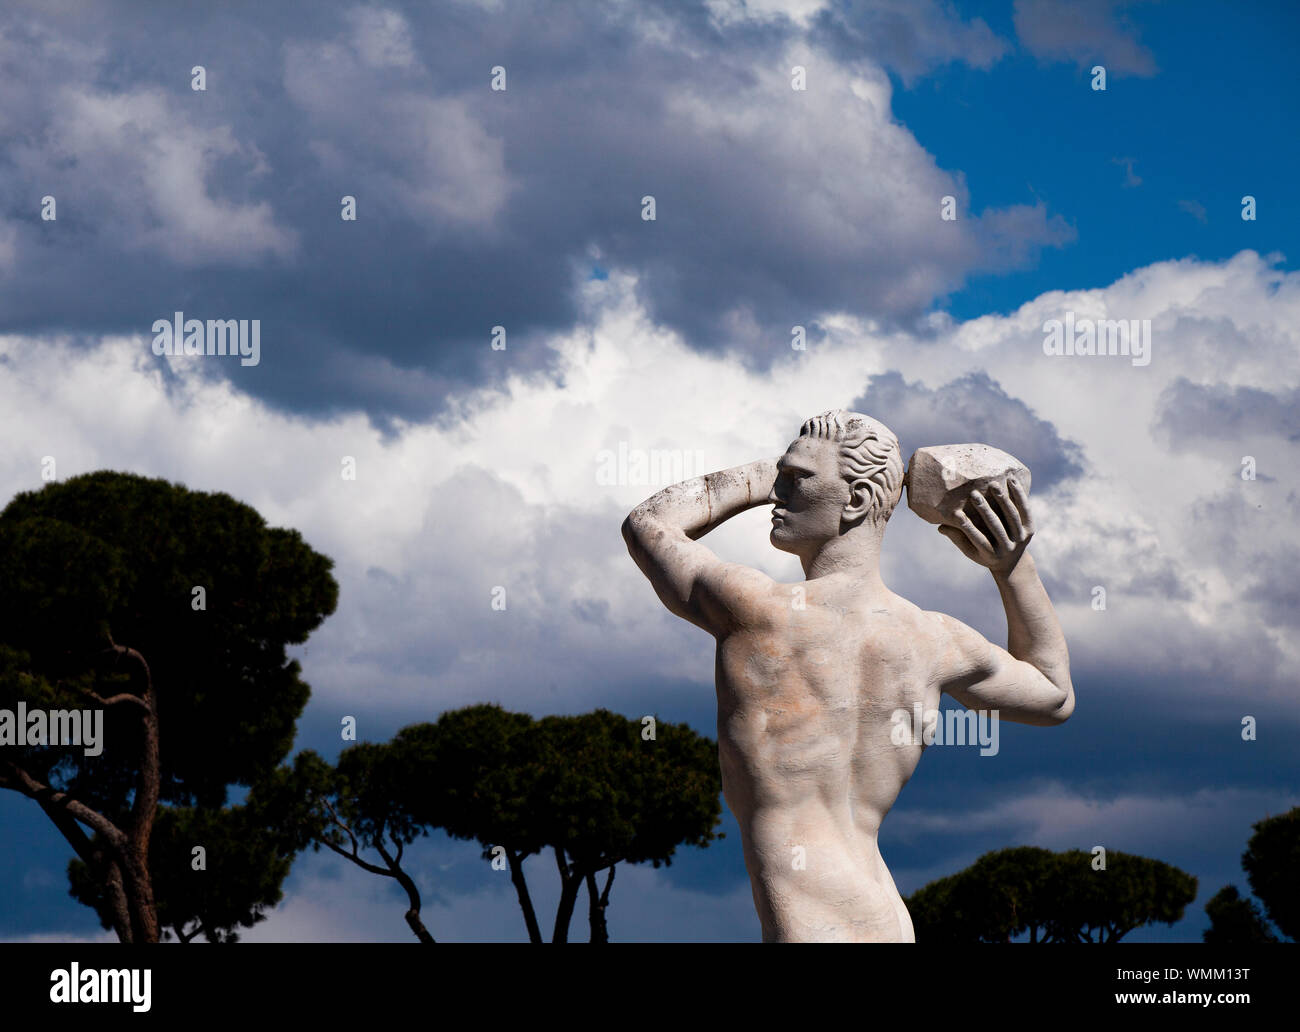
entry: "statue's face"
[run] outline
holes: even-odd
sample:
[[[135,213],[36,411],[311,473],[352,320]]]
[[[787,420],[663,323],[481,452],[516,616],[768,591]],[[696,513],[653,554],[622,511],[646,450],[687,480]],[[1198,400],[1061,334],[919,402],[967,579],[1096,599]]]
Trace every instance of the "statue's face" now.
[[[791,444],[778,463],[778,475],[768,499],[774,504],[770,542],[778,549],[796,554],[813,552],[827,541],[839,535],[843,510],[850,499],[850,490],[839,469],[839,443],[823,438],[800,437]]]

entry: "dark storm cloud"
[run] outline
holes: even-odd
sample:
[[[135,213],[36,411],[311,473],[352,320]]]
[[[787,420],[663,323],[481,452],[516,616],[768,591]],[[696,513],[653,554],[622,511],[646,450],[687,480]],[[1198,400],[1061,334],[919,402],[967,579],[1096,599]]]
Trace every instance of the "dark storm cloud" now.
[[[989,444],[1012,454],[1031,470],[1033,491],[1040,492],[1083,473],[1082,451],[1076,443],[1060,437],[1052,423],[1040,417],[1020,399],[1008,396],[999,384],[983,373],[973,373],[932,390],[919,383],[907,383],[900,372],[892,371],[873,377],[863,395],[853,402],[852,409],[870,415],[877,413],[897,435],[905,458],[923,446],[977,442]]]
[[[1184,377],[1180,377],[1162,392],[1157,408],[1157,429],[1173,451],[1204,448],[1206,441],[1223,441],[1235,448],[1237,440],[1248,435],[1279,436],[1290,442],[1300,441],[1300,391],[1294,390],[1275,393],[1255,387],[1220,384],[1196,384]]]
[[[13,4],[0,19],[0,312],[0,332],[147,335],[160,317],[261,319],[262,359],[257,367],[210,366],[255,394],[299,411],[364,406],[376,417],[426,417],[451,390],[550,364],[540,335],[570,328],[578,316],[574,288],[598,269],[635,271],[650,314],[700,348],[752,348],[829,309],[906,322],[971,271],[1008,268],[1070,238],[1070,229],[1039,204],[965,214],[966,192],[889,116],[889,86],[863,49],[844,67],[809,49],[809,90],[790,90],[791,48],[804,31],[789,19],[717,22],[702,4],[294,6],[240,3],[204,6],[39,4]],[[886,63],[912,73],[966,53],[986,67],[1002,50],[982,22],[963,23],[942,9],[932,39],[898,3],[854,7],[818,19],[810,38],[827,43],[887,23],[897,44]],[[964,209],[960,223],[940,223],[936,199],[951,191]],[[508,352],[492,352],[488,333],[496,324],[508,328]],[[358,221],[339,219],[342,196],[357,197]],[[41,197],[56,197],[58,221],[40,220]],[[641,221],[641,197],[656,197],[658,220]],[[507,92],[488,88],[496,64],[507,68]],[[190,89],[195,64],[206,68],[207,91]]]
[[[1230,488],[1197,503],[1192,512],[1196,534],[1193,545],[1210,558],[1224,577],[1239,587],[1239,605],[1256,614],[1262,626],[1292,628],[1300,626],[1300,548],[1280,537],[1279,528],[1300,526],[1300,497],[1293,488],[1279,502],[1254,490],[1257,485],[1233,475]]]
[[[1251,578],[1245,589],[1250,602],[1258,605],[1269,614],[1269,624],[1279,624],[1293,628],[1300,626],[1300,549],[1281,544],[1273,555],[1253,558],[1251,565]]]

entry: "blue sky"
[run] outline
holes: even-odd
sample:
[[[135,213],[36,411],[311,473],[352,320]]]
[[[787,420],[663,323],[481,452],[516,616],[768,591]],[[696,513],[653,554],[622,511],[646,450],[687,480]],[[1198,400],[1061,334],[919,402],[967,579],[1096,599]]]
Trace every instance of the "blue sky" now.
[[[715,736],[710,640],[664,612],[623,549],[621,516],[661,484],[602,484],[594,473],[602,449],[699,449],[712,470],[781,452],[806,416],[839,405],[868,412],[898,432],[905,454],[924,444],[985,440],[1030,463],[1040,529],[1031,547],[1069,641],[1079,708],[1060,729],[1004,727],[997,758],[954,747],[930,749],[883,826],[880,848],[904,894],[1001,846],[1104,847],[1165,859],[1199,877],[1199,896],[1179,925],[1135,932],[1133,939],[1199,940],[1205,901],[1226,882],[1247,887],[1238,862],[1255,821],[1299,804],[1294,683],[1300,566],[1300,330],[1297,14],[1292,4],[728,0],[608,4],[600,12],[458,0],[444,5],[320,3],[298,12],[252,3],[188,10],[12,3],[0,23],[0,498],[38,486],[42,456],[55,455],[60,478],[99,468],[130,470],[236,495],[336,560],[341,606],[299,653],[312,693],[296,746],[336,755],[340,714],[355,714],[366,741],[480,700],[540,715],[606,709],[682,722]],[[614,940],[755,940],[759,933],[731,814],[724,839],[659,871],[620,871],[609,916]],[[0,939],[95,937],[96,919],[66,896],[63,840],[26,799],[0,791]],[[333,856],[304,854],[280,906],[249,939],[407,941],[399,894]],[[993,585],[911,513],[899,512],[884,542],[883,576],[895,591],[1005,641],[1005,623]],[[438,939],[524,938],[514,895],[467,844],[430,839],[411,854]],[[151,323],[174,313],[262,320],[259,365],[151,353]],[[1042,323],[1065,313],[1152,321],[1152,363],[1044,356]],[[710,536],[717,552],[793,581],[798,569],[768,546],[759,510]],[[545,856],[527,867],[543,915],[558,891]],[[339,456],[357,457],[359,481],[340,485]],[[488,91],[488,68],[508,67],[507,93]],[[937,219],[945,194],[960,198],[958,223]],[[341,195],[358,197],[358,221],[339,220]],[[808,91],[789,90],[791,65],[808,68]],[[208,91],[190,90],[191,65],[206,65]],[[789,349],[794,324],[808,327],[808,352]],[[497,584],[511,593],[506,614],[487,604]],[[1258,741],[1241,741],[1242,715],[1259,720]],[[639,219],[642,195],[657,197],[657,221]],[[58,197],[58,220],[39,219],[44,195]],[[487,345],[496,324],[509,328],[507,351]],[[1106,92],[1088,85],[1096,63],[1108,66]],[[1242,195],[1256,196],[1258,219],[1240,219]],[[1259,479],[1240,479],[1242,457],[1257,460]],[[447,521],[448,499],[476,517]]]
[[[986,71],[955,62],[895,93],[894,112],[944,167],[963,172],[977,210],[1041,197],[1078,232],[1070,247],[1044,251],[1033,267],[997,276],[976,276],[950,296],[946,309],[959,319],[1012,310],[1033,296],[1066,284],[1078,288],[1104,286],[1133,268],[1179,254],[1220,261],[1244,248],[1295,255],[1300,216],[1290,171],[1300,163],[1300,72],[1293,59],[1295,40],[1300,37],[1300,10],[1288,3],[1137,3],[1121,11],[1152,64],[1116,74],[1111,68],[1105,93],[1090,89],[1092,60],[1049,62],[1017,48]],[[1011,4],[961,4],[962,12],[982,18],[1002,37],[1014,36]],[[1248,194],[1256,196],[1260,215],[1254,223],[1241,220],[1241,197]]]

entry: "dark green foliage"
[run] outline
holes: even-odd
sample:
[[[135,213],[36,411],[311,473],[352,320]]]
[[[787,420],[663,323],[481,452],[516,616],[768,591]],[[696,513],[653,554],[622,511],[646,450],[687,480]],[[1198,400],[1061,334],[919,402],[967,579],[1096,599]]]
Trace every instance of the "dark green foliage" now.
[[[1227,885],[1206,903],[1205,909],[1212,925],[1202,933],[1204,942],[1217,945],[1238,945],[1248,943],[1277,942],[1276,938],[1268,928],[1255,902],[1247,898],[1242,898],[1235,886]]]
[[[158,689],[164,802],[221,806],[229,783],[251,784],[281,761],[291,747],[296,722],[310,694],[296,661],[287,661],[285,646],[300,643],[335,609],[338,588],[330,572],[332,561],[308,548],[297,531],[269,528],[257,511],[223,493],[199,493],[160,479],[99,471],[17,495],[0,515],[0,582],[7,586],[0,604],[0,642],[28,654],[32,672],[53,678],[88,677],[97,651],[111,638],[144,654]],[[94,767],[114,767],[110,782],[128,782],[136,761],[131,748],[115,748]],[[69,786],[86,794],[105,781],[105,770],[85,778],[79,750],[70,750]],[[102,696],[121,689],[102,668],[94,676]],[[194,611],[190,598],[195,585],[205,587],[207,611]],[[8,705],[17,693],[9,678],[0,683],[0,705]],[[119,794],[97,800],[116,812],[122,800]],[[116,745],[130,736],[121,729],[107,738]],[[130,713],[120,713],[123,725],[131,725]],[[79,706],[84,700],[64,695],[66,701]]]
[[[384,862],[366,868],[401,879],[390,860],[417,836],[440,827],[456,838],[476,840],[490,859],[496,846],[504,851],[532,940],[541,941],[521,869],[525,858],[549,848],[556,850],[564,895],[556,924],[556,936],[564,939],[576,894],[586,878],[622,862],[669,864],[678,844],[704,846],[715,837],[721,813],[720,780],[715,745],[684,726],[658,722],[655,740],[643,740],[641,723],[604,710],[577,716],[538,719],[485,704],[447,712],[436,722],[408,726],[385,745],[360,744],[344,750],[335,769],[309,753],[281,772],[286,797],[303,790],[317,801],[314,809],[299,816],[304,834],[357,862],[360,847],[380,851]],[[595,902],[602,915],[608,893]],[[410,903],[418,916],[417,894]]]
[[[263,919],[282,897],[281,885],[289,872],[295,852],[291,837],[280,833],[275,817],[254,805],[218,809],[160,808],[151,836],[149,862],[160,925],[170,935],[187,942],[201,934],[210,942],[238,942],[237,928],[249,928]],[[69,862],[70,895],[96,910],[105,929],[112,926],[103,889],[103,877],[78,858]],[[195,870],[194,846],[203,846],[205,869]]]
[[[1050,887],[1056,856],[1048,850],[1034,847],[1019,847],[986,854],[966,871],[929,883],[906,901],[918,941],[970,942],[975,941],[1001,942],[1028,931],[1033,942],[1043,940],[1049,901],[1043,898]]]
[[[137,910],[171,912],[172,927],[203,919],[214,936],[272,900],[287,867],[279,850],[262,844],[245,811],[223,809],[230,784],[253,786],[276,769],[288,753],[310,690],[285,648],[302,642],[335,608],[338,594],[329,559],[310,549],[295,530],[269,528],[256,510],[222,493],[202,493],[162,480],[103,470],[16,495],[0,517],[0,707],[82,708],[98,706],[93,697],[136,696],[104,708],[104,751],[88,758],[80,747],[5,749],[0,766],[0,785],[37,799],[66,792],[51,814],[83,859],[71,872],[76,897],[97,907],[96,866],[117,864],[128,876],[133,925],[144,919]],[[143,853],[147,841],[149,864],[159,864],[160,892],[175,870],[173,850],[187,852],[186,836],[209,834],[207,888],[172,886],[181,896],[150,899]],[[89,808],[77,820],[106,820],[96,826],[95,858],[75,825],[67,823],[67,800]],[[211,896],[217,869],[232,872],[248,866],[225,901]],[[131,807],[142,791],[159,799],[155,832]],[[191,605],[196,585],[206,592],[206,610]],[[156,722],[158,733],[151,751],[145,725]]]
[[[928,884],[906,901],[919,942],[1007,942],[1027,932],[1030,942],[1115,942],[1137,927],[1157,922],[1171,924],[1182,918],[1186,905],[1196,897],[1196,878],[1166,863],[1116,851],[1106,852],[1106,870],[1093,870],[1093,855],[1079,850],[1057,853],[1034,847],[1020,847],[987,853],[966,870]]]
[[[365,827],[384,817],[402,828],[442,828],[455,838],[478,839],[486,846],[511,840],[527,853],[539,851],[544,844],[537,834],[531,791],[542,761],[534,718],[486,703],[444,713],[438,721],[404,727],[388,745],[351,747],[340,756],[339,772],[358,787],[357,812]]]
[[[1293,941],[1300,941],[1300,887],[1297,883],[1297,873],[1300,869],[1300,806],[1283,814],[1262,820],[1254,825],[1254,831],[1242,860],[1254,896],[1263,902],[1268,917],[1287,938]]]
[[[545,844],[561,847],[580,868],[597,870],[616,862],[669,864],[678,844],[705,846],[717,836],[713,829],[720,821],[720,775],[715,744],[683,725],[658,722],[655,741],[642,741],[642,723],[602,709],[579,716],[542,718],[536,730],[537,778],[530,787],[535,799],[531,809],[542,818]]]

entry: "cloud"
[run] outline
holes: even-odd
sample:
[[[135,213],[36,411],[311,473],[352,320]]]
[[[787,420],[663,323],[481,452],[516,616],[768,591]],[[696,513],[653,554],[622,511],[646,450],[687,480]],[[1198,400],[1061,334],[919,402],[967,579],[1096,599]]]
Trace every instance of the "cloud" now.
[[[1294,799],[1283,791],[1201,788],[1186,794],[1123,793],[1096,799],[1062,784],[1046,784],[976,811],[912,813],[895,817],[892,830],[899,836],[955,832],[970,834],[992,831],[1002,841],[1015,840],[1056,850],[1089,849],[1095,844],[1126,852],[1158,852],[1190,847],[1202,848],[1207,834],[1220,825],[1244,826],[1268,813],[1288,809]],[[1242,848],[1250,835],[1241,835]]]
[[[409,24],[401,12],[373,7],[356,7],[347,11],[345,16],[352,29],[352,37],[355,48],[364,63],[372,67],[408,67],[416,61],[412,43]]]
[[[720,27],[748,21],[760,23],[778,22],[782,20],[805,26],[817,15],[829,7],[828,0],[705,0],[705,5],[713,22]]]
[[[960,172],[944,168],[894,115],[890,68],[908,77],[956,60],[987,68],[1006,48],[979,19],[963,20],[948,4],[883,4],[837,7],[750,5],[722,29],[704,5],[610,4],[595,12],[526,1],[502,11],[481,4],[320,6],[290,15],[278,8],[200,9],[183,27],[163,12],[105,5],[78,20],[63,8],[24,4],[0,17],[0,87],[12,101],[1,116],[0,328],[26,333],[135,334],[169,313],[260,319],[265,351],[256,373],[229,372],[244,390],[297,412],[323,414],[362,404],[378,423],[426,420],[461,389],[503,381],[486,341],[494,325],[509,330],[514,368],[555,372],[560,358],[545,342],[578,325],[582,285],[597,266],[633,277],[649,316],[698,350],[736,350],[760,365],[772,357],[765,338],[842,313],[908,326],[969,277],[1018,269],[1075,238],[1072,227],[1044,205],[1011,195],[1001,208],[976,204]],[[59,221],[41,223],[34,203],[48,193],[59,198]],[[207,69],[208,90],[190,90],[189,68]],[[956,198],[960,219],[940,219],[941,198]],[[342,197],[356,198],[357,221],[340,219]],[[641,220],[642,197],[656,198],[656,221]],[[791,68],[805,67],[807,90],[792,90]],[[504,67],[508,89],[492,90],[490,70]]]
[[[1116,157],[1111,159],[1112,163],[1122,165],[1125,170],[1125,179],[1123,186],[1127,188],[1136,187],[1142,183],[1141,177],[1137,176],[1134,171],[1136,160],[1130,157]]]
[[[289,42],[284,49],[284,87],[288,98],[307,117],[310,149],[330,179],[360,197],[358,203],[372,209],[365,214],[372,219],[376,211],[424,219],[430,228],[453,227],[490,228],[501,214],[513,187],[504,165],[504,141],[485,130],[473,113],[467,97],[427,96],[428,75],[414,56],[408,23],[398,12],[360,8],[348,12],[349,30],[330,42]]]
[[[547,341],[558,357],[560,380],[537,374],[502,351],[503,386],[465,394],[443,420],[378,428],[360,413],[305,418],[270,408],[216,376],[211,359],[155,358],[146,337],[111,337],[83,352],[65,338],[0,338],[0,402],[12,416],[0,481],[9,494],[36,485],[42,456],[56,456],[60,478],[101,467],[135,470],[238,496],[337,560],[341,608],[313,638],[304,661],[324,723],[362,707],[372,726],[486,699],[541,712],[609,705],[648,713],[647,681],[709,685],[713,663],[710,639],[663,611],[626,555],[618,528],[625,513],[668,480],[601,482],[601,454],[623,449],[674,454],[713,470],[781,452],[807,416],[833,406],[864,408],[903,435],[906,448],[989,437],[1029,463],[1034,472],[1035,553],[1079,667],[1117,675],[1161,669],[1170,692],[1210,699],[1230,696],[1235,679],[1252,679],[1272,707],[1289,697],[1289,671],[1298,659],[1288,614],[1246,596],[1239,570],[1271,571],[1266,596],[1283,603],[1300,521],[1276,515],[1294,511],[1296,442],[1274,434],[1270,448],[1236,453],[1249,426],[1227,427],[1222,455],[1173,445],[1159,426],[1186,383],[1230,382],[1278,397],[1278,419],[1300,379],[1293,334],[1298,279],[1248,251],[1227,262],[1158,263],[1098,290],[1046,293],[1013,313],[951,325],[921,337],[842,316],[817,324],[811,345],[755,367],[734,356],[698,352],[649,316],[636,279],[619,272],[583,285],[580,329]],[[998,640],[1006,627],[986,575],[904,510],[892,523],[885,547],[886,583],[927,608],[943,608]],[[1126,359],[1045,356],[1042,324],[1067,310],[1092,317],[1151,318],[1153,362],[1137,368]],[[735,518],[708,538],[716,552],[790,581],[801,579],[796,564],[767,544],[761,509]],[[1241,481],[1240,454],[1256,454],[1273,480]],[[342,457],[356,459],[357,481],[340,478]],[[1107,590],[1107,610],[1093,609],[1096,586]],[[490,606],[497,587],[505,588],[506,610]]]
[[[0,26],[0,90],[25,104],[9,118],[7,154],[17,183],[32,184],[34,194],[23,207],[31,213],[27,223],[8,227],[0,258],[30,260],[39,240],[48,246],[57,228],[64,226],[82,246],[89,236],[101,247],[109,237],[115,249],[188,268],[215,263],[242,267],[290,257],[296,245],[296,234],[278,221],[269,201],[245,199],[221,190],[221,179],[232,173],[256,183],[272,171],[263,152],[249,139],[240,137],[233,127],[194,113],[204,96],[186,89],[189,97],[142,85],[116,88],[96,82],[86,74],[103,64],[104,54],[93,46],[58,40],[44,30],[17,32]],[[42,223],[36,219],[35,200],[48,195],[56,198],[58,223]]]
[[[1109,75],[1149,77],[1159,71],[1151,52],[1138,41],[1136,31],[1116,9],[1125,6],[1112,0],[1016,0],[1013,19],[1019,42],[1034,56],[1044,60],[1074,63],[1082,68],[1098,63],[1105,66]]]
[[[812,24],[812,39],[828,47],[838,60],[851,64],[866,57],[897,72],[909,88],[920,77],[949,62],[959,62],[981,70],[989,70],[1012,49],[1009,42],[996,35],[982,18],[963,19],[954,5],[938,0],[855,0],[827,6]]]
[[[136,233],[129,246],[163,254],[182,266],[219,261],[237,264],[259,263],[266,256],[288,257],[296,244],[293,232],[276,225],[269,201],[241,204],[210,196],[209,181],[217,163],[232,160],[244,167],[248,176],[262,176],[270,170],[255,145],[240,143],[226,125],[204,130],[188,126],[165,96],[150,89],[112,95],[71,89],[61,97],[54,156],[83,169],[98,180],[102,211],[113,210],[119,221],[124,212],[137,216]],[[139,182],[135,198],[123,195],[123,185]],[[110,189],[117,195],[108,203]]]
[[[21,943],[76,944],[113,943],[118,942],[116,934],[109,931],[101,931],[96,934],[87,934],[71,932],[43,932],[8,938],[0,939],[0,943],[16,944]]]
[[[1207,442],[1221,441],[1233,448],[1244,439],[1279,437],[1292,445],[1300,440],[1300,390],[1276,392],[1259,387],[1213,383],[1194,383],[1181,376],[1167,387],[1158,400],[1157,428],[1173,450],[1204,449]]]
[[[17,245],[18,227],[12,223],[0,220],[0,276],[13,268],[16,262],[18,251]]]
[[[1019,399],[1010,397],[986,373],[976,372],[932,390],[919,383],[908,384],[896,370],[872,378],[865,393],[851,404],[856,411],[888,413],[889,425],[899,438],[906,459],[917,448],[931,445],[975,442],[989,443],[1015,455],[1031,469],[1033,490],[1041,492],[1082,473],[1080,444],[1062,440],[1052,423],[1037,416]]]

